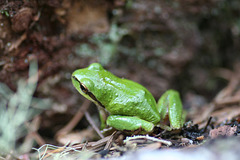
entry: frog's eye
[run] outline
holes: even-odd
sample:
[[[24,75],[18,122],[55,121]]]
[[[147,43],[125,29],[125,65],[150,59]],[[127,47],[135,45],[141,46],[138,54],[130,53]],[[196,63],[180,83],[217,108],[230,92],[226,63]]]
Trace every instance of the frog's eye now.
[[[88,93],[88,89],[87,88],[84,84],[80,83],[80,87],[82,91],[86,94]]]

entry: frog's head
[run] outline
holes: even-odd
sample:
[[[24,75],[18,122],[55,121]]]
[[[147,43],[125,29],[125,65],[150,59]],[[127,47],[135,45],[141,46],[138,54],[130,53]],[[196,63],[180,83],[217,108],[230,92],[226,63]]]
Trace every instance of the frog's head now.
[[[102,105],[97,99],[95,96],[97,94],[93,93],[96,92],[96,86],[99,78],[97,74],[103,70],[104,70],[100,63],[94,63],[90,65],[89,66],[89,67],[81,69],[79,69],[73,72],[72,77],[72,82],[74,86],[78,91],[78,92],[86,98],[99,105],[102,106]]]

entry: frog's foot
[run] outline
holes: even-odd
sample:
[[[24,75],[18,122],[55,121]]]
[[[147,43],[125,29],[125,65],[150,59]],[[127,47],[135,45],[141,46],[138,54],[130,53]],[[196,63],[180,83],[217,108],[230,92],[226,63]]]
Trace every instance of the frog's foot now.
[[[174,128],[172,125],[171,127],[165,124],[161,124],[161,123],[156,126],[159,127],[164,130],[167,131],[171,131],[173,133],[179,133],[181,130],[181,128]]]
[[[106,134],[111,132],[112,133],[115,129],[112,127],[108,127],[101,130],[102,135],[103,134]]]
[[[137,117],[125,116],[114,115],[110,115],[107,119],[107,125],[111,126],[112,127],[118,129],[116,130],[121,130],[134,131],[140,129],[145,131],[146,132],[151,132],[153,130],[154,126],[154,124],[150,122],[143,120]]]
[[[164,124],[158,124],[157,127],[161,127],[159,128],[163,129],[167,131],[170,131],[174,129],[169,126]]]

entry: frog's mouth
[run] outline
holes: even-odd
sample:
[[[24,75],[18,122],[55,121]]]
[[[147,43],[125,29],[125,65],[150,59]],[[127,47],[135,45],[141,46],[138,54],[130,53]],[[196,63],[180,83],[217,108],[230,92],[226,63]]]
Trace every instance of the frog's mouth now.
[[[71,77],[78,82],[80,86],[81,91],[85,94],[89,96],[92,100],[92,101],[97,103],[98,105],[104,108],[105,108],[104,104],[103,106],[101,102],[97,100],[97,98],[90,92],[86,86],[82,83],[74,76]]]

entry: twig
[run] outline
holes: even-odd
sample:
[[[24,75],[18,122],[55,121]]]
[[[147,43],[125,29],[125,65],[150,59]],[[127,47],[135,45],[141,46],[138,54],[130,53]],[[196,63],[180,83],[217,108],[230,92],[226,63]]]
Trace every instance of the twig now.
[[[39,129],[40,123],[40,116],[36,116],[30,124],[26,123],[25,124],[26,128],[27,126],[28,131],[28,135],[26,136],[24,141],[26,141],[31,138],[34,138],[38,145],[41,146],[47,143],[45,141],[38,133],[37,130]]]
[[[18,48],[23,41],[27,38],[27,32],[26,32],[22,34],[18,40],[14,41],[10,47],[9,46],[8,52],[14,51],[13,50]]]
[[[103,137],[105,138],[101,139],[96,142],[89,142],[86,144],[87,143],[81,144],[75,144],[71,147],[75,147],[74,148],[79,150],[83,148],[84,146],[89,150],[97,152],[98,151],[103,150],[103,146],[106,146],[106,144],[109,140],[111,137],[112,136],[106,136],[108,137]]]
[[[204,134],[206,132],[207,128],[209,125],[212,119],[212,117],[210,116],[204,129]]]
[[[137,136],[131,137],[127,137],[124,141],[124,143],[128,143],[126,142],[139,139],[144,139],[153,141],[162,143],[167,145],[170,146],[172,145],[172,142],[166,140],[160,139],[153,137],[148,136],[150,135],[143,136],[139,135]]]
[[[115,135],[117,131],[116,131],[114,132],[113,132],[108,141],[107,142],[107,143],[104,148],[104,150],[109,150],[109,149],[111,146],[112,140],[113,142],[114,135]]]
[[[68,124],[60,130],[58,131],[56,135],[57,135],[57,137],[61,135],[65,135],[71,131],[78,123],[82,118],[84,114],[89,107],[91,102],[89,100],[85,100],[82,105],[82,107],[80,107],[78,111]]]
[[[93,128],[101,138],[104,138],[103,134],[101,132],[96,125],[89,114],[88,110],[87,112],[86,110],[85,115],[86,118]]]
[[[199,128],[200,128],[204,127],[206,125],[204,123],[204,126],[203,126],[202,122],[205,122],[214,110],[215,109],[215,105],[212,103],[209,104],[204,106],[204,110],[200,115],[199,113],[198,118],[196,118],[193,120],[194,124],[199,124]]]

